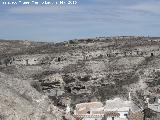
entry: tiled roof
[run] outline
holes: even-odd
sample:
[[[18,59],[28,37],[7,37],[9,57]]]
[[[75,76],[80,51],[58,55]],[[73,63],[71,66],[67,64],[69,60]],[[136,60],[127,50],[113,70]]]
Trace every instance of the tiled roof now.
[[[103,111],[92,111],[92,114],[105,114],[105,112]]]
[[[143,120],[144,116],[145,115],[141,112],[133,112],[135,113],[131,112],[128,116],[128,119],[131,120]]]
[[[97,114],[93,115],[89,114],[81,114],[79,115],[72,115],[76,118],[100,118],[101,116],[101,118],[105,116],[102,114]]]
[[[95,109],[96,107],[96,109],[104,106],[103,105],[101,102],[91,102],[89,103],[85,103],[77,104],[76,107],[76,113],[80,114],[84,113],[83,114],[88,112],[89,111],[91,110],[89,109]]]
[[[81,103],[76,105],[76,109],[82,108],[83,107],[94,108],[98,108],[103,107],[103,104],[100,102],[91,102],[89,103]]]
[[[105,117],[119,117],[121,115],[117,112],[113,112],[111,111],[109,112],[105,112]]]

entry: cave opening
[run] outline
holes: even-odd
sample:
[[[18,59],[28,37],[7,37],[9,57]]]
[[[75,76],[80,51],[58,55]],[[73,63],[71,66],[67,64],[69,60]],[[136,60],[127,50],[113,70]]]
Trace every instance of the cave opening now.
[[[61,60],[60,56],[59,58],[58,56],[58,62],[62,61]]]
[[[154,56],[153,52],[152,54],[151,52],[151,57]]]

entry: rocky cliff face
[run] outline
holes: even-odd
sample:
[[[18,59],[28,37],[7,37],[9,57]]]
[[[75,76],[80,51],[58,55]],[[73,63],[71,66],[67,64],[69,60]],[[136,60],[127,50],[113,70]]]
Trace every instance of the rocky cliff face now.
[[[159,83],[159,72],[160,66],[159,62],[160,58],[159,56],[160,52],[160,42],[152,38],[131,37],[127,38],[101,38],[82,40],[77,40],[61,43],[51,44],[42,43],[37,45],[37,47],[35,42],[34,46],[29,45],[25,47],[24,52],[15,51],[14,54],[8,53],[1,57],[1,64],[0,68],[1,72],[13,76],[20,81],[29,82],[32,87],[28,88],[31,89],[37,90],[35,94],[44,94],[52,100],[53,104],[61,108],[65,108],[67,102],[66,98],[69,98],[72,107],[74,107],[76,103],[90,101],[97,99],[101,101],[117,96],[128,98],[128,91],[131,91],[133,97],[136,102],[143,106],[143,94],[142,90],[146,89],[146,91],[154,90],[158,87]],[[33,93],[24,90],[20,95],[26,95],[31,97],[26,99],[30,101],[27,106],[34,101],[38,109],[38,103],[35,102],[37,100],[42,100],[43,102],[43,97],[34,98],[29,95]],[[30,111],[36,111],[36,107],[34,110],[30,104]],[[42,102],[40,103],[47,104],[49,103]],[[44,105],[46,109],[47,105]],[[40,110],[43,111],[43,108]]]

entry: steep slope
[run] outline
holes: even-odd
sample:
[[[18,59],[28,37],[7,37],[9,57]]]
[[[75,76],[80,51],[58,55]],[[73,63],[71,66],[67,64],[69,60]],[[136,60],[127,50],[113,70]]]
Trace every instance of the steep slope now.
[[[62,118],[62,112],[56,107],[52,105],[47,96],[43,95],[38,92],[33,88],[32,88],[28,82],[29,81],[24,81],[2,73],[0,73],[0,119],[3,120],[23,120],[21,119],[28,120],[43,120],[41,119],[50,120],[61,120]]]

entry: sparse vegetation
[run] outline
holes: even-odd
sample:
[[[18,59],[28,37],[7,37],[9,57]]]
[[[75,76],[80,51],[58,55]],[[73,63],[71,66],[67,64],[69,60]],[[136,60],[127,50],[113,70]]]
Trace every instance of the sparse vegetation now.
[[[58,101],[63,97],[69,96],[71,99],[71,106],[74,107],[78,103],[83,102],[87,102],[91,101],[93,97],[103,102],[107,100],[116,96],[127,97],[128,92],[133,85],[136,92],[136,97],[134,98],[136,102],[141,105],[141,101],[136,99],[144,99],[141,93],[141,85],[138,84],[141,79],[143,83],[148,82],[147,90],[151,87],[155,87],[160,84],[160,72],[153,71],[151,72],[150,68],[155,69],[159,69],[159,60],[158,56],[160,53],[158,50],[157,44],[160,45],[160,42],[155,43],[151,43],[147,38],[146,42],[139,38],[135,38],[133,42],[129,38],[116,40],[108,38],[98,38],[92,39],[71,40],[66,43],[40,43],[17,41],[1,41],[6,44],[1,48],[0,55],[1,59],[0,64],[0,70],[1,72],[21,80],[20,84],[13,83],[17,87],[12,90],[19,96],[30,104],[34,104],[34,98],[31,93],[37,93],[39,97],[41,93],[48,95],[53,102],[60,108],[65,108]],[[25,90],[20,86],[24,81],[27,82],[28,80],[32,80],[29,85],[26,83],[29,89],[24,86]],[[29,64],[30,61],[35,64],[25,65],[26,58]],[[45,114],[41,119],[47,119]],[[10,78],[8,82],[13,82]],[[27,92],[31,89],[33,92]],[[10,83],[5,83],[6,86]],[[10,85],[7,89],[12,87]],[[0,120],[2,117],[0,115]],[[3,80],[0,82],[3,83]]]

